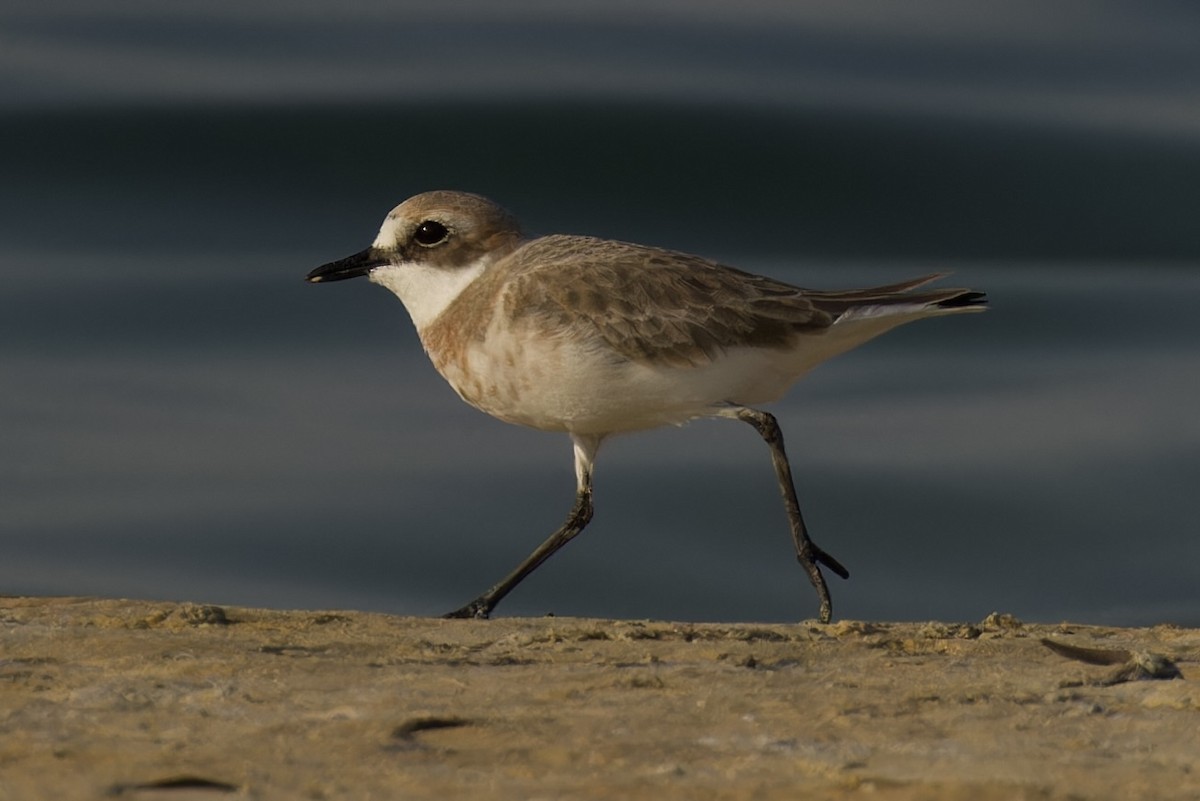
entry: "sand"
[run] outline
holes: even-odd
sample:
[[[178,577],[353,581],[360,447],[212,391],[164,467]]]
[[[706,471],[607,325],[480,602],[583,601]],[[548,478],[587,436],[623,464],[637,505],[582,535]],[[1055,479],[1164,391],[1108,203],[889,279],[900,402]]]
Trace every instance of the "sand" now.
[[[1200,630],[1169,627],[1126,629],[1071,624],[1031,625],[1001,614],[973,624],[835,622],[774,625],[548,618],[457,621],[348,612],[286,611],[88,598],[0,598],[0,799],[568,799],[1200,799]],[[1157,652],[1175,660],[1185,679],[1118,681],[1120,668],[1070,661],[1042,646],[1040,638],[1091,648]]]

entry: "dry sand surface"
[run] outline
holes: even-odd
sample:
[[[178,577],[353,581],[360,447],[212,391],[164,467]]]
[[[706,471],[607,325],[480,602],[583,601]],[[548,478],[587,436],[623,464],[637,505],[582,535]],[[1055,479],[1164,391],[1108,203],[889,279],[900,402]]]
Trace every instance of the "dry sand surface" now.
[[[5,799],[523,799],[1200,799],[1200,630],[1169,627],[1122,629],[1069,624],[1029,625],[1000,614],[978,623],[701,624],[556,618],[455,621],[346,612],[315,613],[83,598],[0,598],[0,798]],[[1068,660],[1041,645],[1041,637],[1088,648],[1156,652],[1175,659],[1185,679],[1121,681],[1137,671]]]

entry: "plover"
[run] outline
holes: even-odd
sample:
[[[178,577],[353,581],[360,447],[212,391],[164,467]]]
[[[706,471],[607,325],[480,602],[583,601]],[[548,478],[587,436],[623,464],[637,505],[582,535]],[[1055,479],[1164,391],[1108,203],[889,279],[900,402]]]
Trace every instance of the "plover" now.
[[[768,445],[788,516],[796,554],[818,594],[820,621],[831,620],[832,606],[821,565],[848,579],[848,570],[811,540],[802,517],[781,432],[773,415],[754,407],[780,398],[793,383],[819,363],[913,319],[985,309],[984,293],[958,288],[913,291],[943,276],[934,274],[886,286],[840,291],[806,290],[680,252],[577,235],[526,236],[514,216],[484,197],[457,191],[432,191],[414,196],[390,211],[370,248],[312,270],[306,280],[319,284],[362,276],[392,291],[403,302],[436,369],[467,403],[501,420],[544,430],[567,432],[573,443],[577,487],[574,505],[563,525],[497,584],[447,617],[485,618],[521,581],[586,527],[593,514],[592,468],[600,444],[609,436],[707,417],[736,419],[752,425]]]
[[[1120,665],[1117,669],[1104,677],[1087,682],[1097,686],[1109,686],[1130,681],[1162,679],[1184,679],[1178,665],[1167,656],[1154,652],[1088,648],[1042,638],[1040,642],[1046,647],[1063,657],[1095,665]]]

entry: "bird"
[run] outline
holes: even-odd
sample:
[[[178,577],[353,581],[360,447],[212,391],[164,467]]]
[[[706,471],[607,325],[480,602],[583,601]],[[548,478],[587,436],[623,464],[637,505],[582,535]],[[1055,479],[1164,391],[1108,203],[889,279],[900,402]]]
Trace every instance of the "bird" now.
[[[1105,677],[1089,680],[1090,684],[1097,686],[1109,686],[1130,681],[1164,679],[1184,679],[1183,675],[1177,664],[1169,657],[1154,652],[1117,649],[1094,649],[1056,641],[1046,638],[1040,638],[1041,644],[1063,657],[1095,665],[1119,665],[1117,669]]]
[[[832,620],[832,602],[821,566],[846,579],[849,571],[811,539],[802,515],[778,420],[758,406],[777,400],[813,367],[904,323],[927,317],[981,311],[988,305],[985,293],[961,288],[926,289],[939,273],[884,286],[836,291],[808,290],[683,252],[583,235],[528,236],[512,213],[487,198],[469,192],[442,190],[416,194],[389,212],[369,248],[310,270],[305,279],[312,284],[364,277],[394,293],[408,311],[422,345],[436,369],[465,402],[504,422],[568,434],[573,446],[576,487],[574,503],[564,522],[509,574],[446,618],[486,618],[519,583],[584,530],[593,517],[593,469],[599,446],[609,437],[705,418],[737,419],[752,426],[768,446],[799,562],[818,595],[820,622]]]

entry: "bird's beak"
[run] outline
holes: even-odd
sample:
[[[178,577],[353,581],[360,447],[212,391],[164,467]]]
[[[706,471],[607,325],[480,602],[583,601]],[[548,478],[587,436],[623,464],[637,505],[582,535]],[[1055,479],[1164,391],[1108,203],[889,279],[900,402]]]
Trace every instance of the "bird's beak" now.
[[[311,283],[338,281],[367,275],[374,268],[387,264],[388,260],[382,252],[373,247],[342,259],[322,265],[307,274],[306,280]]]

